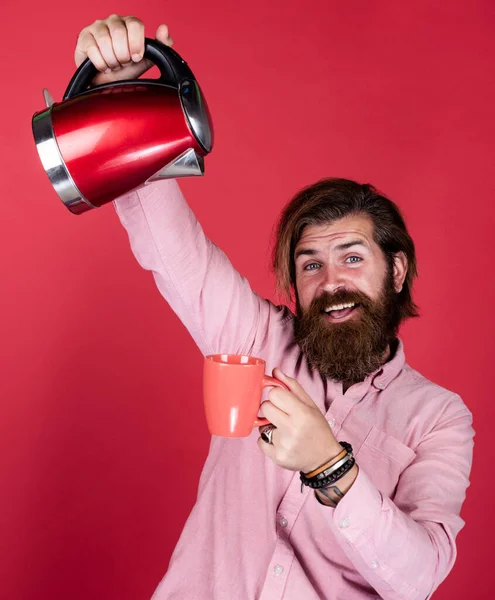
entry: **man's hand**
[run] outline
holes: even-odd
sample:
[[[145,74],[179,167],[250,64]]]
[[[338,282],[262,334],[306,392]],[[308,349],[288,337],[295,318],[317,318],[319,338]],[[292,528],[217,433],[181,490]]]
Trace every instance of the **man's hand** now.
[[[92,24],[84,28],[79,34],[74,56],[77,67],[88,57],[100,72],[94,79],[93,84],[97,85],[121,80],[137,78],[153,66],[149,60],[143,59],[144,51],[145,28],[143,22],[135,17],[130,16],[122,17],[114,14],[103,20],[97,20]],[[155,35],[156,39],[170,47],[173,43],[166,25],[162,24],[158,28]]]
[[[262,413],[277,429],[273,431],[272,444],[268,444],[260,438],[258,444],[261,450],[278,465],[287,469],[307,473],[316,469],[320,466],[339,454],[344,449],[335,438],[331,429],[323,414],[296,380],[285,375],[279,369],[274,369],[273,376],[286,384],[290,391],[279,388],[274,388],[268,393],[269,400],[262,404]]]

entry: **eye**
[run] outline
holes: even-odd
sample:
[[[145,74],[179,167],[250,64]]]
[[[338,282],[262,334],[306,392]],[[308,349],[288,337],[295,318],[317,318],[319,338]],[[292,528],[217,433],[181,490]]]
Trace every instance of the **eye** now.
[[[346,259],[346,262],[353,264],[363,261],[361,260],[363,259],[357,256],[351,256]]]
[[[304,270],[310,271],[315,270],[320,267],[319,263],[314,262],[309,264],[304,267]]]

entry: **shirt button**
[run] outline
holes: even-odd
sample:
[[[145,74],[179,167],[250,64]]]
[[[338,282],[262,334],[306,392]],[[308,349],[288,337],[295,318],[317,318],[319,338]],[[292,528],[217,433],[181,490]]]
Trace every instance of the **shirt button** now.
[[[281,575],[283,573],[284,569],[282,565],[277,564],[274,568],[274,571],[276,575]]]
[[[287,519],[283,517],[280,521],[280,526],[283,528],[287,527],[288,523]]]
[[[335,420],[334,419],[330,419],[329,421],[328,419],[328,425],[329,423],[330,427],[334,427],[335,423]]]
[[[376,383],[376,386],[380,389],[384,389],[384,383],[379,381],[379,382]]]
[[[371,566],[372,570],[373,569],[379,568],[377,567],[379,566],[377,561],[372,561]]]
[[[346,528],[349,527],[350,522],[350,518],[349,517],[345,517],[340,523],[340,527],[342,528]]]

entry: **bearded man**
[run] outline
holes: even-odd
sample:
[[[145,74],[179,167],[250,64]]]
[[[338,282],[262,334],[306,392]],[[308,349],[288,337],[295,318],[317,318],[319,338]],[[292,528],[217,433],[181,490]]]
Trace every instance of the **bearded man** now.
[[[284,210],[278,228],[274,265],[281,291],[295,294],[296,314],[257,295],[220,250],[205,235],[174,181],[156,183],[118,199],[114,204],[141,267],[152,271],[159,291],[185,325],[204,355],[226,353],[258,356],[289,389],[273,388],[261,409],[271,424],[246,438],[232,439],[213,436],[200,482],[198,498],[174,552],[167,573],[155,592],[154,599],[207,600],[361,600],[374,598],[420,600],[428,599],[452,568],[456,557],[456,536],[464,524],[460,514],[470,474],[473,442],[472,415],[459,396],[429,381],[408,365],[398,331],[404,319],[418,315],[411,293],[416,270],[415,248],[397,205],[370,186],[343,179],[325,179],[299,192]],[[150,67],[143,57],[144,26],[137,18],[112,16],[82,30],[75,53],[79,65],[88,55],[100,71],[98,83],[135,76]],[[164,43],[172,43],[164,24],[155,36]]]

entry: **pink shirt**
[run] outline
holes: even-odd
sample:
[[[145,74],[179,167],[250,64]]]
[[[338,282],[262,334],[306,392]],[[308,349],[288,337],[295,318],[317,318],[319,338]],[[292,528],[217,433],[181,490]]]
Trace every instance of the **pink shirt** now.
[[[275,466],[257,447],[258,430],[242,439],[212,438],[210,451],[200,479],[198,497],[175,550],[168,571],[153,596],[154,600],[361,600],[381,597],[388,600],[423,600],[429,597],[453,566],[456,556],[455,537],[464,524],[459,514],[469,482],[474,434],[471,414],[459,396],[427,380],[406,363],[402,342],[393,358],[364,381],[351,387],[343,395],[342,385],[311,372],[293,338],[293,315],[286,306],[277,306],[253,293],[247,280],[235,270],[224,253],[207,238],[174,181],[164,181],[118,199],[115,203],[120,220],[127,230],[133,252],[143,268],[152,271],[159,290],[187,328],[202,353],[244,353],[265,358],[268,374],[275,367],[296,378],[324,413],[338,440],[351,442],[360,468],[357,480],[336,509],[321,506],[307,486],[301,494],[299,474]]]

